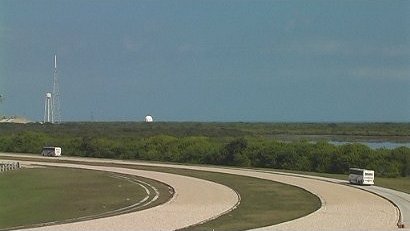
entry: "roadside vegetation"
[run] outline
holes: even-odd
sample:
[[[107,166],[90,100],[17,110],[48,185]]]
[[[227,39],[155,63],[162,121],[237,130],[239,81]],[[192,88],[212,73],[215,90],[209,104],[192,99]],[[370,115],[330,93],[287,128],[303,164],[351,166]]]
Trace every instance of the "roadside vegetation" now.
[[[63,155],[95,157],[100,158],[130,159],[198,164],[206,164],[248,167],[256,167],[325,173],[347,173],[349,167],[354,167],[374,169],[377,176],[389,177],[410,176],[410,148],[400,147],[392,150],[386,149],[380,149],[374,150],[364,145],[357,143],[341,145],[333,145],[328,142],[329,137],[337,137],[352,140],[362,140],[365,136],[369,140],[410,141],[410,123],[386,124],[382,123],[346,124],[311,124],[228,123],[122,123],[65,123],[57,125],[44,125],[38,124],[18,125],[0,124],[0,151],[20,153],[40,153],[42,146],[60,146],[63,150]],[[279,141],[278,137],[285,137]]]

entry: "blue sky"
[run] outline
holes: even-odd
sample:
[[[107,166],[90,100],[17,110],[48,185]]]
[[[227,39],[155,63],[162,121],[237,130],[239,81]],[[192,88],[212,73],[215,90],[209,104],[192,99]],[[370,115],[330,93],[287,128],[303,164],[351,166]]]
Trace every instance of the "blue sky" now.
[[[126,1],[40,0],[36,1],[0,0],[0,93],[6,98],[0,107],[0,113],[11,115],[22,115],[32,120],[43,120],[44,93],[51,91],[53,72],[53,54],[57,53],[60,82],[62,117],[64,121],[82,121],[94,119],[100,121],[141,121],[146,114],[152,114],[154,119],[164,121],[307,121],[311,122],[376,121],[410,122],[410,13],[410,1],[310,1],[214,0],[180,1],[168,0]]]

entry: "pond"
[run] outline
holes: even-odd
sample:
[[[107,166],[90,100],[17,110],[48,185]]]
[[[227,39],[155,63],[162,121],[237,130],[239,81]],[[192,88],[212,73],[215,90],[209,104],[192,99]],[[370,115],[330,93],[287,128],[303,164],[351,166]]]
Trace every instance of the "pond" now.
[[[373,149],[385,148],[388,149],[394,149],[402,146],[410,148],[410,143],[403,143],[385,142],[355,142],[358,143],[363,144]],[[354,142],[331,141],[329,143],[336,145],[342,145],[352,143]]]

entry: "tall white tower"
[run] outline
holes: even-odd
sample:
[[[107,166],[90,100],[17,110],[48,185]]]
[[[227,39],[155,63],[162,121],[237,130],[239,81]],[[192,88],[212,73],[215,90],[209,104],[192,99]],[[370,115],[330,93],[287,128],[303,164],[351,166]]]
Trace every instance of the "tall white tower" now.
[[[51,123],[52,121],[52,93],[46,93],[46,96],[44,106],[44,115],[43,122],[46,123]]]
[[[53,82],[52,96],[51,98],[52,102],[51,111],[51,123],[59,123],[61,122],[61,118],[60,99],[59,80],[58,76],[57,67],[57,57],[58,56],[54,55],[54,63]]]

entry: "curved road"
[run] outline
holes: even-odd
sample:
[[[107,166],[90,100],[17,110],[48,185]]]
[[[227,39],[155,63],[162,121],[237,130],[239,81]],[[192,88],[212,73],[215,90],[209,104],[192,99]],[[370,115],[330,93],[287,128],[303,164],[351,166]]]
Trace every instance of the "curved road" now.
[[[112,172],[139,176],[157,180],[172,186],[175,190],[173,198],[168,202],[159,206],[144,210],[115,216],[71,223],[54,225],[35,228],[25,229],[26,230],[46,231],[47,230],[81,230],[88,231],[93,230],[97,231],[112,230],[173,230],[182,228],[190,225],[195,224],[211,219],[231,210],[237,204],[239,199],[237,193],[228,187],[212,182],[190,177],[165,173],[122,168],[84,165],[77,164],[55,163],[24,161],[18,161],[23,165],[39,164],[43,166],[51,166],[79,168]]]
[[[399,214],[397,208],[390,202],[374,194],[345,185],[335,183],[309,177],[303,177],[293,174],[287,174],[271,172],[264,172],[249,170],[208,167],[188,166],[139,162],[86,158],[63,157],[58,159],[89,162],[110,163],[116,163],[134,165],[141,165],[191,169],[224,173],[248,176],[276,181],[297,186],[305,189],[317,195],[322,200],[322,207],[315,212],[309,215],[295,220],[272,226],[259,229],[257,230],[397,230],[396,225],[399,218]],[[180,210],[181,214],[184,214],[184,219],[191,219],[191,216],[197,216],[189,212]],[[191,194],[191,198],[185,203],[198,203],[198,196]],[[158,230],[159,221],[155,220],[155,230]],[[166,223],[173,221],[164,218],[160,220]],[[179,185],[183,188],[193,188],[189,185]],[[215,195],[211,196],[213,192],[209,191],[209,197],[214,198],[218,198]],[[105,167],[115,171],[119,170],[116,168]],[[154,209],[149,209],[142,211],[146,213]],[[91,225],[98,220],[87,222]],[[171,203],[167,203],[160,207],[166,207]],[[116,229],[127,229],[118,226]],[[37,157],[30,155],[24,155],[27,157]],[[174,187],[173,183],[165,182],[169,184]],[[147,230],[139,226],[138,229]],[[195,210],[194,206],[189,208]],[[87,229],[93,229],[91,226]],[[72,225],[77,223],[75,223],[66,225]],[[68,226],[67,229],[72,229]]]
[[[376,186],[370,186],[372,187],[367,187],[363,188],[363,189],[383,196],[394,202],[399,208],[401,212],[400,223],[409,227],[410,225],[410,194],[405,193],[390,189]]]

